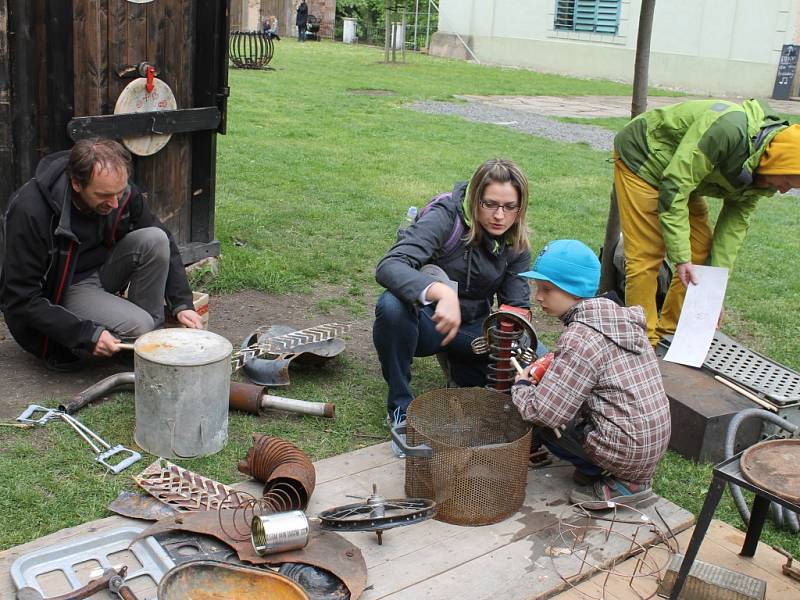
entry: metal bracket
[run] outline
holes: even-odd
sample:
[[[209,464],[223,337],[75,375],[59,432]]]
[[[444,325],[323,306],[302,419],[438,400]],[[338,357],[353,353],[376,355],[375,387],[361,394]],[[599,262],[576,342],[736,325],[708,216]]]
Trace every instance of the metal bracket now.
[[[138,461],[142,458],[140,453],[134,450],[125,447],[121,445],[117,445],[94,457],[95,461],[99,463],[115,474],[117,474]],[[120,453],[128,453],[129,456],[116,464],[109,464],[108,459]]]
[[[57,410],[38,405],[32,404],[27,407],[23,413],[16,418],[16,421],[27,424],[40,425],[44,425],[51,420],[55,418],[59,418],[61,413]],[[33,418],[33,416],[38,413],[45,413],[40,418]]]

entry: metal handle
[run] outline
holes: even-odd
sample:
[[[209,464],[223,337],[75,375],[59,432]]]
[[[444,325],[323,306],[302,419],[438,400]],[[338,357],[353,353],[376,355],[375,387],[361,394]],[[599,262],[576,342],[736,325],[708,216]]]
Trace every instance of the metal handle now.
[[[406,436],[407,428],[406,424],[391,426],[390,431],[392,439],[407,457],[424,458],[432,458],[432,448],[424,444],[417,446],[411,447],[407,445]]]
[[[23,413],[16,418],[18,422],[26,424],[44,425],[50,420],[59,416],[59,411],[57,410],[33,404],[32,404],[27,407]],[[44,413],[40,418],[36,419],[31,417],[39,412]]]
[[[62,419],[74,429],[82,439],[88,443],[94,451],[94,452],[98,454],[103,451],[96,446],[90,438],[84,432],[82,428],[77,425],[76,421],[65,414],[61,414]]]
[[[95,457],[96,461],[104,466],[115,474],[117,474],[141,459],[141,454],[138,452],[125,447],[121,445],[118,445],[111,448]],[[113,465],[108,462],[108,459],[120,453],[129,453],[128,457]]]
[[[82,437],[86,439],[83,434],[90,436],[96,441],[106,450],[112,447],[102,438],[77,419],[67,414],[62,413],[61,417],[73,426],[79,433],[83,432]],[[97,453],[101,452],[100,448],[95,450]],[[89,443],[94,447],[95,445],[90,442]]]

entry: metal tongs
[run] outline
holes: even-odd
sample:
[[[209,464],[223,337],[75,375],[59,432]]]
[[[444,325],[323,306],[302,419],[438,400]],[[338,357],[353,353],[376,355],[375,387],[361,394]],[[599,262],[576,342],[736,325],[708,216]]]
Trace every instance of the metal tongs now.
[[[16,420],[22,423],[42,425],[55,418],[60,418],[72,427],[84,441],[88,443],[95,453],[95,461],[101,464],[108,470],[117,474],[141,459],[141,453],[120,445],[112,446],[78,420],[62,411],[48,408],[37,405],[30,405]],[[116,464],[109,463],[108,459],[120,454],[127,454],[128,456]],[[40,413],[44,413],[42,417],[33,418]],[[95,443],[100,444],[99,448]]]
[[[77,432],[80,437],[84,439],[96,453],[95,461],[101,464],[110,471],[116,474],[141,459],[141,454],[133,450],[120,445],[112,446],[91,430],[75,418],[63,412],[59,416]],[[128,457],[115,464],[108,463],[108,459],[119,454],[124,454],[127,453]],[[102,450],[91,440],[93,439],[105,449]]]

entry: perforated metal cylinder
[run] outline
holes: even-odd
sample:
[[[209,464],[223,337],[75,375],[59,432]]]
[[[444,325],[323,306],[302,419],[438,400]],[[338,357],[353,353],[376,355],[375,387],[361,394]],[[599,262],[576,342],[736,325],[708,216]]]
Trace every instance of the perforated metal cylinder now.
[[[425,444],[432,448],[431,458],[407,458],[405,465],[405,492],[408,497],[418,497],[436,500],[438,507],[437,520],[462,525],[484,525],[501,521],[517,512],[524,501],[531,436],[531,428],[519,415],[508,395],[481,388],[437,389],[419,396],[411,404],[407,412],[407,439],[410,446]]]

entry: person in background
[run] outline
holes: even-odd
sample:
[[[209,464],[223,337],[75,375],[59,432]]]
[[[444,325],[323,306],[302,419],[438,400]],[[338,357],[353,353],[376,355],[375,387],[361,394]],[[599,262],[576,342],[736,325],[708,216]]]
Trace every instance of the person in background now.
[[[574,482],[590,487],[588,492],[574,489],[569,499],[591,510],[608,510],[610,502],[634,505],[652,496],[651,481],[658,462],[665,452],[671,435],[670,411],[655,353],[647,339],[643,312],[640,306],[625,308],[606,298],[595,297],[600,279],[600,263],[590,248],[576,240],[557,240],[545,245],[531,270],[520,275],[536,282],[534,297],[545,313],[559,318],[566,328],[559,338],[549,368],[533,377],[538,361],[529,366],[516,379],[511,392],[512,401],[524,419],[536,425],[535,442],[542,443],[556,456],[574,464]]]
[[[710,265],[732,269],[749,227],[750,219],[759,199],[800,187],[800,127],[766,114],[765,106],[753,99],[740,104],[719,100],[694,100],[648,111],[633,119],[614,139],[614,188],[619,209],[625,259],[625,304],[643,306],[650,343],[655,345],[661,337],[675,332],[687,286],[698,281],[694,265]],[[656,303],[659,270],[665,255],[676,271],[659,315]],[[722,198],[723,204],[713,231],[709,224],[709,211],[703,196]]]
[[[387,420],[390,426],[403,425],[407,409],[413,398],[411,387],[411,365],[414,357],[447,353],[452,378],[458,386],[483,386],[486,382],[486,357],[473,354],[470,345],[474,338],[482,335],[482,326],[496,295],[499,303],[528,309],[530,302],[529,284],[518,274],[528,268],[530,257],[526,214],[528,203],[528,181],[519,167],[509,160],[493,159],[481,164],[469,182],[457,182],[451,194],[437,196],[376,266],[376,281],[386,289],[376,305],[373,338],[384,378],[388,385]]]
[[[13,194],[5,215],[4,263],[0,277],[0,306],[11,334],[24,349],[43,359],[48,366],[64,371],[78,366],[90,356],[107,357],[118,352],[121,339],[133,339],[164,324],[165,306],[181,325],[192,328],[202,328],[201,317],[194,311],[191,293],[179,251],[170,233],[148,209],[143,193],[130,181],[131,155],[122,145],[111,139],[80,139],[71,150],[54,153],[41,159],[34,177]],[[127,288],[127,299],[118,295]]]
[[[304,42],[306,37],[307,24],[308,20],[308,8],[306,0],[301,0],[297,7],[296,14],[296,24],[298,31],[298,42]]]
[[[268,39],[273,39],[280,40],[278,33],[278,22],[277,18],[273,14],[264,21],[263,30]]]

